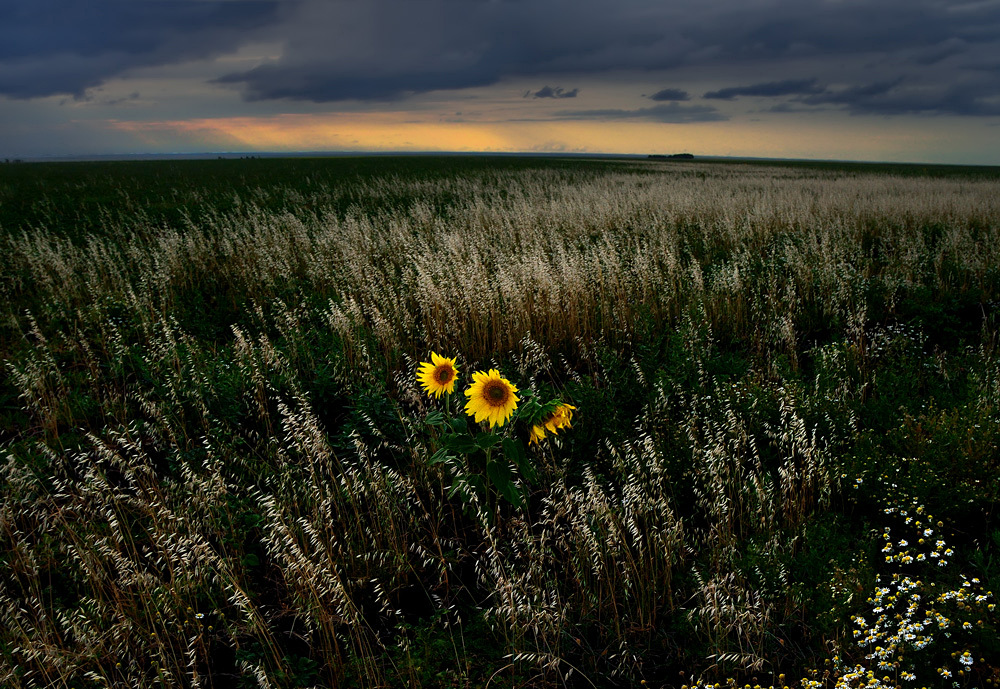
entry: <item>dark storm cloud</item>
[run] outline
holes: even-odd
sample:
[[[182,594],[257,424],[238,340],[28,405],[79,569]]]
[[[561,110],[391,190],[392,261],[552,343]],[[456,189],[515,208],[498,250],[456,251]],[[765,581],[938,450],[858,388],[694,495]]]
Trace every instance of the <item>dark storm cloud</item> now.
[[[863,54],[884,55],[899,51],[918,49],[957,39],[972,44],[997,43],[1000,24],[1000,3],[989,0],[982,2],[951,2],[947,0],[863,0],[835,2],[820,0],[780,0],[762,5],[754,3],[718,15],[715,21],[696,26],[692,29],[699,42],[717,44],[725,54],[746,59],[761,58],[793,58],[807,56]]]
[[[492,85],[505,77],[555,73],[590,74],[626,59],[635,65],[656,65],[629,53],[649,51],[656,62],[664,61],[649,42],[663,39],[640,29],[630,2],[613,5],[606,0],[541,0],[537,2],[488,2],[465,0],[428,0],[421,2],[394,0],[369,0],[363,3],[310,0],[298,15],[282,29],[295,39],[287,41],[281,59],[219,78],[218,83],[236,85],[249,100],[286,99],[322,102],[345,100],[393,100],[424,92]],[[602,15],[599,19],[589,15],[588,8]]]
[[[960,55],[968,50],[969,46],[967,42],[956,38],[952,38],[935,45],[922,50],[918,51],[914,57],[914,61],[920,65],[930,65],[935,64],[953,56]]]
[[[893,76],[879,72],[891,69],[896,73],[946,61],[952,73],[935,76],[946,81],[965,68],[958,64],[964,58],[985,58],[1000,51],[1000,2],[958,4],[941,0],[895,0],[831,2],[827,0],[766,0],[757,4],[738,0],[679,0],[669,3],[647,0],[538,0],[532,2],[449,0],[368,0],[364,4],[333,0],[306,0],[301,11],[281,28],[288,40],[282,58],[250,70],[228,74],[219,82],[237,86],[248,99],[284,98],[318,102],[352,99],[394,99],[429,91],[491,85],[505,78],[562,74],[583,75],[614,70],[639,72],[703,64],[716,81],[756,61],[768,61],[775,78],[712,93],[712,97],[727,99],[745,95],[784,96],[809,95],[822,83],[879,80]],[[815,73],[816,83],[790,73],[809,59],[811,64],[830,65]],[[853,60],[857,75],[845,74],[843,65]],[[663,100],[671,100],[671,89],[664,89]],[[868,61],[867,75],[858,65]]]
[[[537,91],[533,92],[529,91],[525,93],[524,97],[541,98],[552,98],[556,99],[567,98],[575,98],[578,94],[577,87],[569,91],[565,91],[560,87],[553,88],[546,85]]]
[[[616,109],[569,110],[556,112],[557,117],[567,119],[608,120],[640,120],[667,123],[678,123],[707,122],[728,120],[728,117],[720,113],[713,107],[705,105],[682,105],[677,102],[632,110]]]
[[[332,73],[323,65],[303,65],[293,70],[289,70],[273,65],[263,65],[248,72],[225,75],[212,83],[244,85],[243,96],[248,101],[283,99],[320,103],[351,99],[371,101],[396,101],[416,93],[422,93],[441,89],[445,79],[438,71],[401,71],[390,74],[357,75]],[[474,74],[447,74],[448,89],[459,89],[486,85],[482,78]],[[335,99],[330,94],[343,94]]]
[[[282,4],[277,1],[254,0],[49,0],[32,0],[28,2],[8,2],[0,4],[0,94],[15,98],[28,98],[67,93],[81,98],[86,90],[135,67],[171,64],[228,52],[247,40],[247,32],[275,23],[282,15]]]
[[[812,93],[816,94],[797,99],[801,102],[812,105],[825,104],[843,104],[850,105],[864,102],[884,96],[902,82],[902,76],[894,79],[836,90],[820,89]]]
[[[962,83],[934,86],[910,85],[902,77],[892,80],[828,91],[798,99],[802,103],[812,106],[843,106],[853,114],[899,115],[904,114],[986,116],[1000,116],[1000,79],[993,82]]]
[[[807,97],[826,98],[816,106],[848,108],[853,112],[940,112],[951,97],[953,113],[976,114],[991,112],[992,78],[969,76],[1000,53],[1000,1],[958,3],[946,0],[682,0],[388,0],[27,0],[0,4],[0,94],[24,98],[60,93],[77,94],[133,67],[172,64],[230,52],[253,39],[282,45],[281,56],[252,68],[222,74],[215,82],[237,89],[247,100],[282,99],[322,103],[349,100],[392,100],[426,92],[491,85],[508,78],[583,79],[595,73],[640,73],[695,66],[713,81],[734,84],[705,97],[768,96],[792,101]],[[910,91],[897,87],[879,96],[850,91],[894,79],[905,74]],[[650,98],[675,103],[681,92],[666,88]],[[745,80],[746,68],[759,63],[767,78]]]
[[[768,111],[783,113],[811,111],[823,106],[845,109],[852,114],[900,115],[905,114],[988,116],[1000,114],[1000,78],[993,77],[970,79],[957,83],[927,83],[925,79],[898,77],[850,86],[826,87],[818,85],[816,80],[792,80],[726,88],[704,94],[703,98],[730,100],[740,96],[773,97],[794,96],[772,107]]]
[[[665,88],[647,97],[654,101],[686,101],[690,99],[689,94],[685,91],[677,89]]]
[[[740,96],[770,97],[791,95],[821,93],[824,89],[818,86],[816,78],[807,80],[790,80],[753,84],[753,85],[730,87],[705,93],[702,98],[709,99],[731,100]]]

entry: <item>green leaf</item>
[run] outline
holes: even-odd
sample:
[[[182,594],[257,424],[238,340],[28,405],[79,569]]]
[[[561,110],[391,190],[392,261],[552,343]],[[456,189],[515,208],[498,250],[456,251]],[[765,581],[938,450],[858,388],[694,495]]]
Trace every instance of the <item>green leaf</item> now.
[[[528,482],[533,484],[537,483],[537,474],[529,458],[527,457],[522,444],[518,441],[510,438],[504,438],[502,447],[505,457],[514,463],[518,468],[521,474]]]
[[[432,456],[427,462],[428,466],[432,466],[439,463],[447,461],[451,457],[448,455],[447,448],[441,448],[436,452]]]
[[[556,398],[545,403],[542,407],[543,412],[546,416],[552,414],[559,407],[563,404],[562,399]]]
[[[516,507],[521,508],[524,504],[523,496],[522,492],[516,485],[512,483],[508,487],[502,494],[505,499]]]
[[[488,449],[496,445],[501,440],[500,437],[492,433],[480,433],[475,440],[477,446],[484,450]]]
[[[491,460],[487,462],[486,471],[488,476],[495,486],[502,492],[512,483],[512,474],[509,464],[504,458],[500,460]]]
[[[563,402],[557,398],[544,403],[533,399],[519,408],[520,414],[520,418],[530,425],[539,425],[551,415]]]
[[[487,474],[492,482],[496,487],[499,494],[510,503],[518,507],[523,506],[523,499],[522,494],[518,487],[512,480],[513,477],[510,469],[509,464],[506,460],[494,461],[490,460],[487,464]]]
[[[431,410],[426,416],[424,421],[427,425],[436,426],[443,425],[446,420],[444,413],[438,410]]]
[[[466,478],[469,485],[471,485],[481,496],[485,490],[485,483],[483,479],[480,475],[476,474],[469,474]]]
[[[468,434],[462,434],[446,435],[441,438],[442,444],[448,449],[454,452],[464,454],[470,454],[478,451],[479,447],[473,439]]]
[[[531,399],[521,404],[518,410],[519,418],[523,420],[529,425],[533,425],[537,423],[540,415],[541,409],[540,405],[533,399]]]
[[[450,424],[453,431],[457,433],[468,433],[468,424],[467,419],[463,416],[458,416],[450,419]]]

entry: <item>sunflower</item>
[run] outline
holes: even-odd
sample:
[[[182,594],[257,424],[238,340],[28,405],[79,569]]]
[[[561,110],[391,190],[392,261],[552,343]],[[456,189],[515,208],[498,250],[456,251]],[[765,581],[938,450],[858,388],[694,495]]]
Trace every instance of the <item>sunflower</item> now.
[[[518,398],[516,394],[517,388],[506,379],[502,377],[496,369],[490,369],[488,373],[480,371],[472,374],[473,384],[464,392],[469,399],[465,407],[466,414],[474,416],[477,423],[488,419],[491,430],[495,425],[503,426],[517,407]]]
[[[433,395],[439,398],[443,392],[453,394],[458,371],[455,367],[455,360],[440,356],[432,351],[431,356],[431,362],[422,362],[419,366],[417,377],[418,382],[422,385],[428,395]]]
[[[567,404],[560,404],[550,415],[538,424],[532,426],[529,439],[529,444],[536,444],[545,437],[546,431],[552,435],[556,435],[560,429],[571,427],[571,422],[574,411],[577,407]]]
[[[576,407],[568,404],[560,404],[544,422],[545,427],[551,434],[556,434],[558,430],[571,427],[571,420]]]

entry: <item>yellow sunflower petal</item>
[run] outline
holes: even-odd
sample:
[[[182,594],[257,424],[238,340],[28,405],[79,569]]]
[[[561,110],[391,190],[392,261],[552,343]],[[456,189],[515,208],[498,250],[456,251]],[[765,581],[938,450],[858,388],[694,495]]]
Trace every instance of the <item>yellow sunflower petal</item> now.
[[[529,444],[538,444],[545,436],[545,430],[543,426],[537,425],[533,425],[530,431]]]
[[[517,406],[519,399],[516,394],[517,388],[506,379],[495,369],[491,369],[487,372],[480,371],[472,373],[473,384],[464,392],[469,399],[465,408],[467,414],[473,416],[477,422],[488,421],[491,428],[498,425],[502,426],[507,422]]]
[[[454,366],[455,359],[439,356],[436,352],[431,353],[432,362],[421,362],[418,367],[417,380],[428,394],[439,398],[445,392],[450,394],[454,391],[455,383],[459,370]]]

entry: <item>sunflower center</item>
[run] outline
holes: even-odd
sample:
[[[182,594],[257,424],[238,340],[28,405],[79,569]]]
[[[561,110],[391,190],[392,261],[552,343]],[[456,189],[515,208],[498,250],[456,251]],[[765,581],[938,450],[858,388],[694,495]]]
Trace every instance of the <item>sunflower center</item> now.
[[[498,381],[495,382],[491,381],[486,384],[483,389],[483,394],[488,403],[494,406],[500,406],[506,402],[508,395],[508,388]]]
[[[444,384],[450,382],[452,375],[452,370],[450,366],[440,366],[437,370],[435,375],[436,379],[439,383]]]

